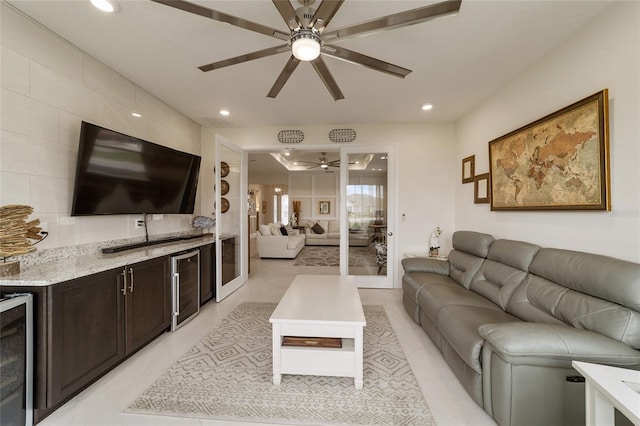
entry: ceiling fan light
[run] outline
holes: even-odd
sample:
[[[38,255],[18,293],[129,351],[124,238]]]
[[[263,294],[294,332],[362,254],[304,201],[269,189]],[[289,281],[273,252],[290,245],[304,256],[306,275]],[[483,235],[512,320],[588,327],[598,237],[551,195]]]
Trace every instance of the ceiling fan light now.
[[[321,164],[320,167],[324,169],[328,168],[329,166],[326,164]]]
[[[110,13],[115,11],[117,7],[117,3],[113,1],[107,0],[91,0],[91,3],[97,8],[102,11]]]
[[[311,61],[316,59],[320,54],[321,47],[320,44],[320,36],[309,30],[300,30],[292,37],[291,42],[292,53],[299,61]]]

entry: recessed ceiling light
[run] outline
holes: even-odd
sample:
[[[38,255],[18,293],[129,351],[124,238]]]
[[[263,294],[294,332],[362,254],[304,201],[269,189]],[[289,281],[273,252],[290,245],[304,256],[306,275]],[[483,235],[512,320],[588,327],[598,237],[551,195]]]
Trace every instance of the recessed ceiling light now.
[[[225,109],[222,109],[219,111],[220,115],[227,116],[231,115],[229,111]]]
[[[140,118],[142,117],[142,115],[136,112],[132,112],[131,114],[133,117]]]
[[[290,152],[285,152],[284,155],[286,156],[290,156],[291,155]]]
[[[112,0],[91,0],[91,3],[97,8],[102,11],[107,12],[114,12],[117,8],[117,2],[116,2]]]
[[[422,110],[427,111],[432,109],[433,107],[433,105],[429,103],[426,103],[421,106]]]

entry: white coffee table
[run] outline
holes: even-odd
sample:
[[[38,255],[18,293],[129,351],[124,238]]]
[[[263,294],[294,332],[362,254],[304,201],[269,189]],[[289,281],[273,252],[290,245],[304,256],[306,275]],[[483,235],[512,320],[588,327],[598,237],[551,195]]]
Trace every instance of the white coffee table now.
[[[271,316],[273,349],[273,384],[280,385],[282,374],[353,377],[356,390],[363,389],[363,328],[366,323],[358,290],[351,277],[320,275],[297,275]],[[282,346],[282,336],[342,338],[342,348],[330,348]]]

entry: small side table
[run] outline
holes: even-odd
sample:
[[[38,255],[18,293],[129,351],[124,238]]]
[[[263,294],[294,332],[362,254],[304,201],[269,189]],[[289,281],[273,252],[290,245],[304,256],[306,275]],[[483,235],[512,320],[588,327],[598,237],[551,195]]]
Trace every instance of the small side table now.
[[[429,256],[428,250],[424,250],[426,251],[407,252],[403,253],[403,257],[405,258],[416,257],[424,257],[432,259],[444,260],[448,260],[448,256],[443,256],[443,255],[435,257]]]
[[[616,408],[635,425],[640,425],[640,379],[640,371],[584,362],[572,361],[572,366],[585,377],[585,396],[586,426],[595,426],[614,425],[614,408]]]

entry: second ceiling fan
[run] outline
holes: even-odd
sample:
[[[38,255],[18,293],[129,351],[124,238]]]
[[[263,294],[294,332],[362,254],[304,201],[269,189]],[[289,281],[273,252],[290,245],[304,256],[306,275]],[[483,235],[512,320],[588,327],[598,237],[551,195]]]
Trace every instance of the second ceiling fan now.
[[[309,61],[329,92],[336,101],[345,98],[321,56],[327,56],[402,78],[410,74],[411,70],[332,44],[347,39],[371,34],[382,31],[421,23],[434,18],[458,12],[460,8],[462,0],[449,0],[410,10],[389,15],[333,31],[326,31],[326,28],[345,0],[323,0],[315,9],[312,5],[316,0],[298,0],[301,6],[295,9],[289,0],[271,0],[284,20],[289,31],[283,31],[182,0],[151,0],[168,6],[275,38],[287,43],[212,63],[198,67],[201,71],[205,72],[285,52],[292,52],[290,57],[267,96],[274,99],[281,90],[301,61]]]

